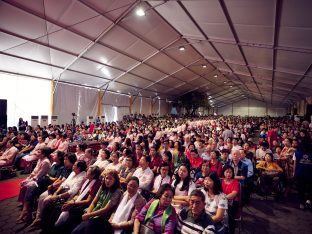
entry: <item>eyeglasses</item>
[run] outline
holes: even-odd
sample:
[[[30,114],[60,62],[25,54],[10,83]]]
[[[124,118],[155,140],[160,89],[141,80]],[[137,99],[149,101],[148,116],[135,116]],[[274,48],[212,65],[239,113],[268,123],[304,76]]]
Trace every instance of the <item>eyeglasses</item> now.
[[[134,161],[131,159],[126,159],[126,161]]]

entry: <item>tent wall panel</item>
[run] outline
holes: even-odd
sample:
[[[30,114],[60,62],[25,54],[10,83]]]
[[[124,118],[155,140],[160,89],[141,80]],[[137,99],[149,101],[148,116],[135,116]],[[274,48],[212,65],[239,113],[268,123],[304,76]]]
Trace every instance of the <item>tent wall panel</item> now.
[[[268,106],[263,102],[257,100],[249,99],[244,99],[244,100],[219,108],[217,113],[220,114],[227,116],[230,115],[251,116],[264,116],[268,115],[276,117],[279,116],[284,116],[288,110],[285,108],[273,106]]]
[[[98,90],[94,89],[59,83],[54,94],[54,109],[53,114],[59,116],[59,123],[70,123],[72,119],[72,113],[75,113],[77,116],[77,123],[83,121],[85,122],[87,116],[97,116]]]

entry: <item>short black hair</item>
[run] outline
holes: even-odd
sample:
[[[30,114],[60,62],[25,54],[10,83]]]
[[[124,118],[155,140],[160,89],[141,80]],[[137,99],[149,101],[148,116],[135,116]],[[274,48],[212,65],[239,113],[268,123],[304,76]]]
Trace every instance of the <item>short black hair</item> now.
[[[160,197],[166,192],[164,191],[168,191],[168,190],[172,192],[174,197],[175,193],[175,190],[170,184],[166,183],[162,185],[161,185],[158,190],[155,196],[156,199],[160,199]]]
[[[140,185],[139,180],[136,176],[132,176],[129,180],[128,184],[130,181],[135,181],[139,186],[139,183]]]
[[[171,162],[172,160],[172,153],[169,151],[164,151],[164,153],[163,154],[167,156],[169,161]]]
[[[232,172],[232,179],[233,179],[235,175],[234,170],[234,168],[230,165],[229,164],[225,164],[223,168],[222,169],[222,175],[221,173],[222,177],[226,177],[225,176],[224,174],[226,170],[230,169]]]
[[[203,202],[205,202],[205,197],[204,193],[200,190],[198,189],[196,189],[192,191],[190,195],[190,197],[193,196],[200,197]]]
[[[70,163],[74,164],[77,160],[77,158],[75,154],[73,153],[69,153],[65,154],[64,158],[67,157],[67,159],[68,159]]]
[[[86,171],[87,166],[85,161],[84,160],[80,160],[78,161],[76,166],[79,168],[80,172],[85,171]]]
[[[52,152],[51,148],[49,147],[45,147],[41,149],[42,154],[46,157],[50,157],[49,156]]]
[[[143,155],[142,158],[144,157],[146,161],[146,162],[151,163],[151,157],[147,155]]]

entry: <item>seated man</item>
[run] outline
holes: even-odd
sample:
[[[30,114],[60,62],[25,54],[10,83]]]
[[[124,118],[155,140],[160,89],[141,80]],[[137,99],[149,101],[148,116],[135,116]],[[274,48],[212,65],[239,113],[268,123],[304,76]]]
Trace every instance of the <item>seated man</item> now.
[[[205,195],[201,191],[196,189],[192,191],[190,195],[189,206],[188,208],[183,208],[178,215],[178,226],[177,224],[178,233],[184,234],[193,233],[211,234],[215,233],[215,228],[212,220],[209,214],[205,213]]]
[[[142,156],[139,162],[140,167],[136,169],[136,170],[133,175],[134,176],[138,178],[140,182],[140,186],[139,187],[140,191],[145,190],[150,190],[154,176],[154,174],[152,170],[150,169],[149,164],[151,162],[151,158],[148,156]]]
[[[139,181],[137,177],[131,177],[127,185],[127,190],[123,195],[123,197],[117,208],[116,212],[112,215],[109,221],[111,224],[115,232],[115,234],[124,233],[132,233],[135,216],[138,214],[146,203],[145,199],[138,193],[139,183]]]

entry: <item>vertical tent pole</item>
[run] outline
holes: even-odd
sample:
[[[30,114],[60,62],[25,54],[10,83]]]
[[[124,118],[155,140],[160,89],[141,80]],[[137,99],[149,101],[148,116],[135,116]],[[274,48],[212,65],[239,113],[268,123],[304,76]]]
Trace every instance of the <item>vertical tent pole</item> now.
[[[98,105],[97,112],[97,116],[100,117],[102,113],[102,107],[101,109],[102,105],[101,106],[102,98],[102,93],[100,89],[98,92]]]

